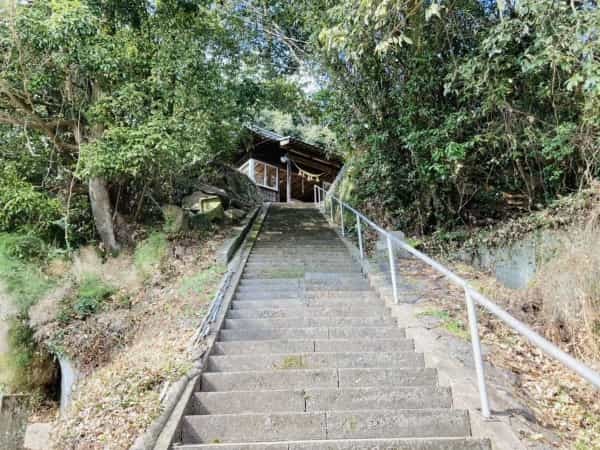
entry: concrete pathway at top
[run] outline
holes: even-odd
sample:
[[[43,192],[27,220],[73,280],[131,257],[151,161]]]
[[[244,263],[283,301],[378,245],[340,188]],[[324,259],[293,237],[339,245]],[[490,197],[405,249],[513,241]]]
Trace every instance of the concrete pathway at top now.
[[[415,352],[413,342],[399,326],[382,299],[373,291],[343,243],[316,209],[308,207],[273,205],[250,257],[201,381],[199,391],[195,393],[190,413],[183,420],[179,443],[173,448],[189,450],[211,449],[344,450],[348,449],[449,450],[490,450],[490,440],[471,437],[469,411],[454,408],[451,388],[439,387],[437,369],[426,367],[424,355]]]

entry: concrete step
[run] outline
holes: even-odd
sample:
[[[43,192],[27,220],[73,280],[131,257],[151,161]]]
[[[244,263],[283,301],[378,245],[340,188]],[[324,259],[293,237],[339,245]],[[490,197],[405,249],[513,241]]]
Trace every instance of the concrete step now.
[[[303,293],[297,290],[287,290],[285,291],[279,291],[275,293],[267,291],[245,292],[237,292],[234,296],[234,300],[244,301],[245,300],[279,300],[283,301],[288,300],[296,300],[303,297]]]
[[[470,435],[470,425],[467,411],[442,409],[418,410],[387,410],[336,411],[315,413],[308,412],[302,413],[240,414],[186,416],[183,421],[182,434],[184,443],[272,442],[276,441],[318,439],[350,439],[414,437],[464,437]]]
[[[294,285],[299,286],[303,284],[303,282],[296,278],[292,278],[284,279],[286,278],[272,279],[268,278],[262,279],[253,279],[247,280],[242,278],[240,282],[240,287],[257,287],[266,286],[270,287],[272,286],[293,287]]]
[[[450,408],[452,403],[450,388],[422,387],[385,389],[377,387],[374,388],[326,389],[253,391],[215,392],[199,392],[195,393],[192,414],[229,414],[252,413],[288,412],[307,412],[381,409],[417,409]]]
[[[245,279],[264,278],[276,279],[285,278],[294,278],[303,279],[305,276],[305,269],[301,268],[293,269],[286,269],[273,268],[264,270],[256,269],[247,269],[243,271],[243,276]],[[346,269],[338,268],[328,268],[324,266],[318,269],[324,272],[330,273],[333,275],[343,275],[354,274],[358,277],[361,273],[358,268],[350,268]]]
[[[261,319],[238,319],[226,318],[224,326],[225,329],[271,328],[287,328],[310,327],[326,327],[335,326],[339,327],[358,326],[372,327],[387,326],[393,326],[397,323],[391,318],[371,317],[337,317],[333,316],[327,317],[311,316],[309,317],[271,318]]]
[[[327,264],[333,266],[338,266],[359,267],[350,256],[349,254],[338,257],[322,258],[315,257],[315,255],[305,257],[305,258],[294,254],[291,259],[290,256],[278,258],[262,258],[250,257],[245,267],[269,268],[273,266],[273,265],[283,267],[303,267],[307,266],[312,267],[319,267],[323,264]]]
[[[410,339],[370,339],[368,340],[360,339],[294,340],[287,340],[242,341],[220,342],[215,343],[213,349],[213,355],[233,355],[237,354],[246,355],[253,355],[277,353],[304,353],[316,351],[321,352],[392,352],[396,351],[401,352],[410,351],[414,351],[414,342]]]
[[[315,299],[331,299],[368,300],[373,301],[382,299],[378,295],[369,289],[358,290],[356,289],[349,290],[333,289],[317,289],[313,290],[309,289],[305,289],[304,294],[304,298]]]
[[[283,307],[287,308],[316,307],[334,307],[343,308],[356,306],[363,307],[367,307],[372,306],[376,308],[380,308],[384,307],[384,302],[380,299],[365,299],[361,298],[347,299],[312,298],[310,299],[287,299],[283,301],[279,299],[247,300],[233,300],[231,307],[233,309],[255,309],[276,308]]]
[[[208,371],[213,372],[238,371],[252,371],[270,369],[280,370],[295,369],[346,368],[381,368],[386,367],[419,368],[424,367],[424,359],[422,354],[413,352],[371,352],[367,353],[335,352],[328,353],[320,352],[308,352],[304,353],[277,354],[209,356]]]
[[[331,290],[309,291],[300,292],[291,290],[289,291],[279,291],[275,293],[265,291],[248,293],[249,292],[237,292],[234,296],[234,301],[264,301],[276,301],[280,300],[282,301],[303,299],[308,299],[321,300],[319,299],[332,300],[372,302],[380,301],[382,305],[384,303],[379,296],[367,290],[361,291],[351,290],[353,291],[335,291]]]
[[[297,441],[287,442],[264,442],[247,444],[243,443],[219,444],[188,444],[175,446],[179,450],[312,450],[492,450],[491,442],[486,439],[462,438],[385,438],[383,439],[358,439]]]
[[[405,331],[401,328],[389,327],[337,327],[281,328],[263,329],[259,328],[253,329],[222,329],[219,333],[219,341],[258,340],[287,339],[305,339],[309,338],[320,339],[329,339],[366,338],[406,338]]]
[[[433,369],[369,368],[365,369],[339,368],[341,369],[289,369],[284,372],[277,370],[247,371],[235,372],[207,372],[202,374],[201,387],[202,392],[251,390],[286,389],[373,387],[388,386],[392,387],[437,386],[437,372]]]
[[[237,292],[247,292],[251,293],[258,292],[265,292],[276,293],[280,291],[302,291],[306,290],[310,291],[329,290],[358,291],[360,292],[372,289],[369,284],[361,279],[352,281],[333,280],[326,282],[315,283],[308,281],[300,282],[298,278],[295,283],[279,283],[275,284],[259,283],[249,285],[243,283],[238,286]]]
[[[383,307],[366,307],[350,306],[345,308],[327,307],[311,307],[279,308],[251,309],[230,309],[227,314],[227,318],[234,319],[260,319],[297,317],[333,317],[340,318],[351,317],[380,318],[389,317],[387,309]]]

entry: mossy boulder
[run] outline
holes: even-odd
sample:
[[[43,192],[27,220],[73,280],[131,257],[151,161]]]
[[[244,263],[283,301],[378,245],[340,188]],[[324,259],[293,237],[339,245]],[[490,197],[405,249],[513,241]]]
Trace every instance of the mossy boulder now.
[[[225,218],[225,219],[228,223],[232,223],[234,224],[239,222],[245,217],[247,213],[246,211],[241,209],[232,208],[230,209],[229,209],[224,212]]]
[[[162,207],[162,211],[165,221],[163,228],[163,231],[169,234],[174,234],[178,233],[186,228],[187,222],[183,209],[178,206],[169,204]]]

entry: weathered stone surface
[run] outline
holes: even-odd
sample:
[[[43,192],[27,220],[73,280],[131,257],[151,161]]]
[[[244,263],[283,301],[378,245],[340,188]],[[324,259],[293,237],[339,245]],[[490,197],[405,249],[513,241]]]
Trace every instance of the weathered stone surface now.
[[[339,384],[340,388],[353,387],[392,386],[433,386],[437,384],[436,370],[427,368],[423,369],[378,368],[346,368],[338,370],[339,376]]]
[[[356,326],[365,326],[369,327],[380,326],[394,326],[393,319],[389,318],[373,317],[323,317],[314,315],[305,317],[272,318],[252,319],[226,319],[225,328],[230,329],[263,328],[284,328],[303,327]]]
[[[440,410],[391,410],[371,411],[327,412],[327,434],[330,439],[400,437],[463,437],[470,434],[468,415],[466,411],[442,409]]]
[[[407,438],[395,439],[391,438],[384,439],[356,439],[298,441],[286,443],[280,443],[234,444],[218,444],[214,445],[208,444],[194,444],[178,446],[178,450],[296,450],[492,450],[491,442],[487,439],[455,438],[413,439]]]
[[[397,387],[391,388],[370,387],[366,388],[326,389],[310,389],[305,391],[307,411],[318,411],[371,410],[384,409],[388,410],[401,409],[415,409],[450,408],[452,403],[451,393],[448,388],[419,387],[413,388],[405,388]]]
[[[275,390],[271,391],[246,391],[224,392],[206,392],[196,393],[194,401],[194,410],[195,414],[224,414],[288,412],[304,412],[305,408],[305,393],[301,390]]]
[[[246,215],[247,211],[240,209],[235,208],[231,208],[224,211],[224,216],[226,220],[230,223],[237,223],[243,219]]]
[[[338,386],[337,370],[333,369],[309,370],[299,370],[291,369],[283,372],[269,370],[263,371],[231,372],[219,373],[206,373],[202,375],[201,388],[204,392],[234,390],[254,390],[277,389],[300,389],[314,387],[326,387],[333,388]]]
[[[318,352],[373,352],[414,351],[414,346],[413,341],[409,339],[403,339],[395,338],[393,339],[341,339],[315,340],[315,351]]]
[[[324,327],[321,328],[315,327],[313,328],[290,328],[268,329],[263,329],[229,330],[227,329],[221,330],[219,336],[221,341],[256,340],[283,339],[328,338],[328,328]]]
[[[205,192],[198,191],[184,198],[182,204],[183,208],[192,212],[193,213],[192,217],[196,215],[201,215],[209,221],[223,220],[224,216],[222,201],[219,196],[203,193]]]
[[[280,413],[278,414],[257,414],[186,416],[183,425],[183,435],[184,441],[194,440],[205,443],[224,442],[252,442],[312,439],[326,439],[326,432],[325,415],[321,413]]]
[[[168,233],[178,233],[184,230],[186,226],[186,217],[184,213],[183,209],[178,206],[169,204],[161,207],[165,222],[163,226],[164,231]]]
[[[321,317],[350,318],[354,317],[371,318],[383,318],[386,314],[385,308],[371,307],[349,306],[344,308],[340,307],[336,308],[332,307],[296,308],[270,308],[250,310],[233,310],[229,312],[228,317],[232,319],[250,319],[254,318],[258,319],[277,318]]]
[[[49,446],[49,442],[51,441],[52,427],[52,423],[31,423],[27,427],[24,444],[24,447],[28,450],[47,450]]]
[[[29,400],[29,396],[25,395],[0,395],[0,449],[11,449],[20,450],[24,448],[23,446],[30,407]]]
[[[228,371],[262,370],[267,367],[277,370],[286,370],[291,368],[300,369],[345,368],[392,367],[400,367],[409,368],[424,367],[423,355],[412,352],[391,352],[385,353],[379,352],[357,353],[344,352],[334,353],[296,353],[263,355],[210,356],[208,366],[209,370],[217,372]]]
[[[309,339],[303,340],[285,340],[247,341],[217,342],[213,349],[213,355],[236,354],[255,354],[309,352],[314,350],[314,341]]]

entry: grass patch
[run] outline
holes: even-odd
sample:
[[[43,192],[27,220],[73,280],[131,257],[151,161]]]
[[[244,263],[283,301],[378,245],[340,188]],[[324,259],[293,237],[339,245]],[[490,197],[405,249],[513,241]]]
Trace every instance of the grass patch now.
[[[443,310],[429,309],[431,310],[426,310],[417,314],[417,317],[432,317],[441,320],[441,327],[452,334],[464,340],[470,340],[470,336],[468,332],[462,322],[458,319],[452,318],[447,310]]]
[[[94,275],[84,275],[78,287],[76,295],[73,298],[64,300],[59,316],[59,320],[64,323],[68,323],[74,319],[78,319],[82,320],[92,315],[101,310],[106,300],[113,295],[116,291],[114,287],[108,284],[98,277]]]
[[[179,293],[185,295],[199,295],[213,289],[213,284],[216,278],[218,278],[227,269],[221,265],[216,265],[201,271],[194,275],[183,278],[179,289]]]
[[[82,318],[93,314],[101,308],[103,302],[115,292],[115,288],[109,285],[96,276],[88,276],[83,278],[80,284],[77,297],[75,300],[73,307],[74,311]]]
[[[429,309],[418,313],[416,316],[420,318],[423,317],[431,317],[439,319],[443,321],[445,320],[449,320],[450,318],[448,311],[444,310]]]
[[[148,238],[140,243],[135,250],[134,259],[135,266],[144,277],[149,277],[167,254],[168,244],[166,234],[161,232],[153,232]]]

